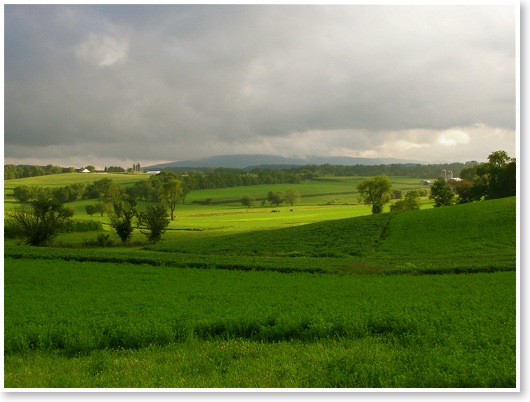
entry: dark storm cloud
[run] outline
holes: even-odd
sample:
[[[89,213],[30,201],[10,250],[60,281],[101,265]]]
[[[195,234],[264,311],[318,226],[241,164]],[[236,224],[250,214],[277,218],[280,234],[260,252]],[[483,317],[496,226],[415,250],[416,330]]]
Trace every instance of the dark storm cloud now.
[[[456,135],[461,144],[477,147],[476,153],[483,154],[478,137],[500,129],[499,138],[515,138],[515,23],[513,7],[473,6],[396,6],[102,6],[29,6],[5,5],[5,156],[12,159],[52,155],[90,155],[117,160],[177,160],[235,150],[240,152],[264,150],[301,155],[311,151],[376,154],[391,148],[392,141],[407,147],[451,144],[443,130],[463,129],[472,135]],[[483,131],[467,129],[481,125]]]

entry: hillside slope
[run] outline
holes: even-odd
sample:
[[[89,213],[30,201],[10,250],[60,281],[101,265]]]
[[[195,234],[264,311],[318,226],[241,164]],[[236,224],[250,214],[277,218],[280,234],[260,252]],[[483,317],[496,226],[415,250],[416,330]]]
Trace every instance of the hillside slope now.
[[[365,257],[373,254],[385,227],[392,218],[392,214],[381,214],[326,221],[279,229],[257,231],[211,237],[184,239],[179,240],[178,245],[170,242],[162,242],[148,248],[154,250],[192,254],[230,256],[299,257]]]
[[[4,245],[4,256],[19,258],[54,259],[101,262],[123,262],[161,266],[229,269],[234,270],[271,270],[281,272],[295,272],[330,273],[345,272],[361,274],[425,274],[512,271],[516,270],[516,197],[398,214],[387,213],[335,220],[331,220],[286,228],[200,237],[179,237],[141,248],[121,247],[100,248],[58,247],[39,248],[8,242]]]
[[[450,207],[428,209],[410,213],[399,214],[391,221],[383,243],[379,249],[380,252],[399,249],[404,253],[411,253],[415,254],[433,251],[448,253],[479,249],[483,250],[490,248],[497,250],[501,248],[515,246],[516,212],[515,197],[506,198]]]
[[[328,221],[275,230],[268,230],[182,241],[177,245],[163,242],[149,248],[153,250],[199,255],[234,256],[290,257],[340,257],[384,266],[420,269],[470,268],[515,269],[516,243],[516,198],[508,198],[442,208],[436,208],[398,214],[383,214]]]

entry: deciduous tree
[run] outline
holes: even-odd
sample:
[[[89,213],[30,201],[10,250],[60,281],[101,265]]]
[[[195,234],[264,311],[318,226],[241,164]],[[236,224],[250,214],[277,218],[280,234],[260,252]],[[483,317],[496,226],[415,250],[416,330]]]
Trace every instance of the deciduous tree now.
[[[284,201],[284,194],[281,192],[274,192],[270,191],[267,198],[270,203],[275,205],[278,206]]]
[[[295,190],[291,188],[290,188],[286,190],[284,194],[284,198],[285,202],[286,202],[292,206],[300,199],[300,193]]]
[[[85,209],[87,213],[87,214],[91,216],[97,212],[97,210],[96,206],[91,204],[92,205],[87,205],[86,204]]]
[[[34,192],[32,188],[26,185],[21,185],[23,186],[18,186],[13,189],[13,192],[15,199],[21,203],[27,203],[32,199],[33,195]]]
[[[396,202],[390,206],[390,212],[397,212],[414,211],[420,209],[419,200],[420,195],[419,191],[415,190],[410,190],[405,194],[405,198]]]
[[[126,243],[130,238],[134,230],[133,223],[133,219],[136,214],[136,201],[125,193],[121,203],[113,203],[114,210],[109,214],[110,224],[120,238],[122,243]]]
[[[146,232],[140,230],[142,234],[146,235],[150,241],[155,242],[159,241],[165,232],[170,221],[169,221],[167,212],[166,208],[162,205],[155,206],[147,206],[145,211],[141,211],[137,213],[138,226],[145,226],[148,231]]]
[[[250,208],[255,200],[255,199],[253,196],[249,195],[244,195],[241,199],[241,204],[247,208],[247,211],[249,207]]]
[[[454,193],[450,186],[449,186],[444,178],[440,177],[439,179],[435,181],[431,187],[431,193],[429,196],[429,198],[434,200],[434,207],[449,206],[453,204],[454,200]]]
[[[384,204],[390,201],[392,185],[390,179],[386,176],[382,175],[371,178],[367,178],[357,185],[357,188],[361,201],[366,204],[372,206],[372,213],[382,213]]]
[[[163,203],[169,207],[170,211],[171,220],[174,220],[174,211],[176,206],[183,196],[183,192],[182,183],[179,179],[174,179],[163,183],[161,190],[161,199]]]

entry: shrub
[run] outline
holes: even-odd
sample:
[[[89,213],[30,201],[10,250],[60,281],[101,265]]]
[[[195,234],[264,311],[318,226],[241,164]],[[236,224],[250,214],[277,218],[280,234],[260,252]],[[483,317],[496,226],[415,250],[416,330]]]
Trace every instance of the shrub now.
[[[97,236],[95,241],[86,241],[85,244],[87,246],[92,246],[107,247],[111,246],[113,242],[109,234],[104,234],[102,233]]]
[[[103,229],[102,223],[92,220],[68,220],[63,223],[60,230],[62,232],[85,232],[98,231]]]
[[[406,193],[404,200],[399,200],[390,206],[390,212],[394,212],[415,211],[420,209],[419,202],[419,198],[420,196],[418,190],[411,190]]]

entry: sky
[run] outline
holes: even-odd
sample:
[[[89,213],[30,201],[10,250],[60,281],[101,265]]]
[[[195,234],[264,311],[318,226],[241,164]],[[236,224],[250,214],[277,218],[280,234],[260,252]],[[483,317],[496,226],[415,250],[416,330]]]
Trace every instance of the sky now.
[[[227,154],[267,154],[303,157],[308,155],[400,158],[434,162],[485,161],[492,151],[503,150],[516,157],[517,143],[517,41],[516,8],[512,5],[350,5],[24,5],[10,4],[4,6],[4,163],[53,165],[80,167],[88,165],[129,167],[138,162],[143,166]]]

